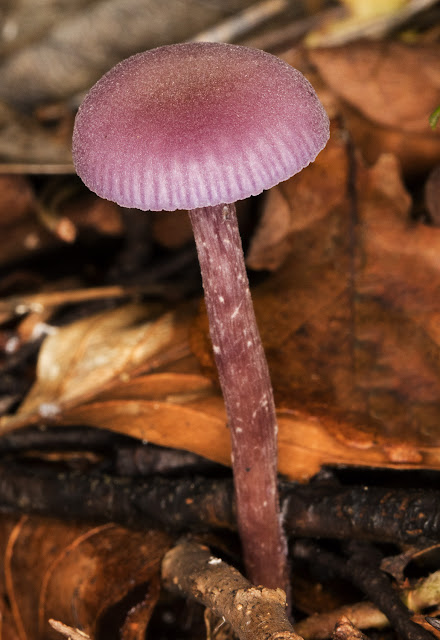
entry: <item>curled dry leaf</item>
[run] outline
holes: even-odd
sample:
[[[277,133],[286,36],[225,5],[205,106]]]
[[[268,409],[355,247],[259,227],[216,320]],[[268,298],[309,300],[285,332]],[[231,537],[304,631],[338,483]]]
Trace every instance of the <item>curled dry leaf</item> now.
[[[108,386],[115,386],[139,370],[157,367],[186,355],[188,350],[183,340],[186,330],[185,313],[173,312],[161,314],[162,308],[156,305],[131,304],[108,312],[104,312],[77,322],[61,330],[47,339],[39,360],[37,374],[40,381],[29,394],[20,410],[20,415],[36,413],[48,418],[61,411],[63,406],[83,402]]]
[[[1,536],[5,582],[2,598],[7,598],[10,603],[10,611],[5,611],[10,628],[15,630],[15,636],[26,640],[36,640],[41,637],[60,638],[49,626],[49,619],[62,620],[64,625],[82,629],[87,634],[94,638],[103,616],[108,615],[111,608],[144,584],[145,588],[138,596],[138,603],[146,602],[137,621],[146,628],[152,608],[157,599],[161,558],[169,548],[171,543],[167,535],[158,531],[135,532],[110,524],[92,528],[86,525],[64,524],[58,521],[24,518],[11,525],[11,520],[3,518]],[[133,634],[127,638],[139,637]]]
[[[100,375],[93,378],[93,386],[88,389],[87,397],[74,396],[64,403],[62,391],[58,399],[58,413],[45,419],[45,423],[64,424],[85,424],[111,430],[162,445],[191,451],[223,464],[230,464],[230,443],[223,403],[219,390],[208,377],[195,372],[194,362],[187,358],[184,368],[178,371],[166,371],[137,376],[124,381],[118,377],[111,383],[101,385]],[[310,404],[302,410],[287,407],[291,402],[285,400],[279,412],[279,468],[281,473],[293,479],[304,479],[316,473],[323,464],[331,464],[410,467],[423,465],[439,467],[439,449],[434,446],[420,450],[416,445],[409,446],[397,461],[393,457],[398,443],[381,435],[371,426],[367,415],[354,422],[351,416],[337,415],[333,406],[319,407]],[[44,401],[45,395],[51,388],[44,376],[45,368],[40,368],[40,377],[30,395],[29,412],[2,421],[2,428],[6,431],[42,420],[40,403]],[[42,359],[46,358],[43,347]]]

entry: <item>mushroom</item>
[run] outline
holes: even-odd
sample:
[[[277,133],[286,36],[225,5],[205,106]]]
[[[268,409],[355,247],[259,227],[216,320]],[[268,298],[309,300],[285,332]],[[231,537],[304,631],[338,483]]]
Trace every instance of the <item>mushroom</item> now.
[[[234,202],[259,193],[290,177],[312,162],[327,142],[329,135],[328,118],[312,87],[302,74],[273,55],[241,46],[215,43],[186,43],[161,47],[136,55],[121,62],[100,79],[86,97],[76,117],[73,140],[73,156],[77,173],[92,191],[125,207],[154,211],[189,209],[200,264],[213,350],[225,403],[230,433],[238,525],[248,577],[256,584],[288,590],[287,547],[280,516],[277,483],[277,422],[269,372],[253,309],[236,216]]]

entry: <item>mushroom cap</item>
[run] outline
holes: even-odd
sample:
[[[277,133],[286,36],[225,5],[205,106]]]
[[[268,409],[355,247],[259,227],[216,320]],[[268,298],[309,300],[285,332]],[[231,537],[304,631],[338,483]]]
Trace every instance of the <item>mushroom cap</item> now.
[[[77,173],[92,191],[123,206],[148,210],[192,209],[232,202],[258,194],[293,175],[312,162],[329,138],[329,120],[311,85],[301,73],[276,57],[263,51],[235,45],[212,43],[185,43],[161,47],[135,55],[119,63],[98,81],[87,95],[76,117],[73,139],[73,156]]]

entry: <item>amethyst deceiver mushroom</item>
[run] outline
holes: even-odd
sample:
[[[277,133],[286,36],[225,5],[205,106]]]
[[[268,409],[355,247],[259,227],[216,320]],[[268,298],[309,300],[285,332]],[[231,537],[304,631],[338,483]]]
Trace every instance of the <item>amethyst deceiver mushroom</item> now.
[[[188,209],[197,245],[214,354],[226,407],[232,443],[232,456],[238,523],[248,576],[255,584],[288,589],[287,552],[279,509],[277,482],[277,424],[270,377],[254,314],[237,223],[234,202],[259,193],[290,177],[312,162],[329,139],[328,118],[312,87],[302,74],[274,56],[261,51],[234,45],[211,43],[189,43],[161,47],[131,57],[110,70],[91,90],[81,106],[76,119],[73,140],[73,155],[77,173],[92,191],[125,207],[154,211]]]

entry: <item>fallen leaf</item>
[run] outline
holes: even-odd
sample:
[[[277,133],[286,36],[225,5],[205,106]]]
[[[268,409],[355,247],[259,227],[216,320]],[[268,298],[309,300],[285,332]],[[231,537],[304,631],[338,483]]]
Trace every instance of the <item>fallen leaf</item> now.
[[[344,46],[309,50],[308,56],[325,82],[340,100],[340,107],[347,120],[347,126],[356,143],[361,148],[368,162],[375,162],[382,152],[393,152],[398,156],[405,170],[421,173],[440,160],[440,132],[429,127],[429,116],[440,101],[440,72],[438,62],[440,51],[438,44],[418,44],[410,45],[395,41],[379,42],[359,42]]]
[[[393,156],[382,156],[374,167],[367,169],[358,159],[355,170],[356,192],[351,199],[347,187],[350,181],[348,155],[342,136],[334,135],[331,143],[310,169],[279,187],[290,206],[290,227],[281,242],[282,253],[288,244],[292,247],[291,254],[272,279],[259,289],[255,304],[262,322],[263,337],[271,359],[272,370],[280,403],[298,398],[302,408],[306,398],[361,415],[367,415],[382,425],[383,432],[407,440],[436,443],[439,393],[439,374],[435,354],[440,346],[438,289],[440,285],[440,235],[437,229],[410,221],[410,199],[401,181],[398,164]],[[271,246],[270,221],[263,219],[267,234],[256,234],[249,256],[251,265],[256,254],[259,268],[271,268],[271,255],[277,254],[277,245]],[[314,192],[314,215],[307,220],[308,197],[314,174],[321,187]],[[408,452],[402,448],[394,450],[395,459],[407,456]],[[261,258],[269,254],[268,264]]]
[[[28,395],[18,414],[39,413],[43,418],[59,413],[64,405],[81,402],[101,391],[107,386],[116,384],[141,370],[159,366],[186,355],[188,350],[183,339],[187,330],[187,313],[171,312],[161,315],[162,307],[155,305],[131,304],[87,318],[62,329],[47,339],[39,359],[37,373],[39,382]]]
[[[9,601],[16,635],[22,640],[36,640],[43,637],[60,638],[49,626],[49,619],[61,620],[65,625],[80,629],[88,635],[95,637],[106,616],[110,616],[112,607],[133,594],[132,605],[148,601],[148,593],[151,605],[157,601],[161,559],[172,543],[167,535],[159,531],[132,532],[111,523],[93,528],[87,525],[65,524],[58,521],[35,518],[23,518],[17,521],[5,517],[2,521],[0,540],[3,544],[5,586],[1,595]],[[139,615],[139,622],[146,627],[153,607],[145,605]],[[122,622],[131,616],[127,610],[123,613]]]
[[[396,41],[386,42],[364,42],[328,49],[310,50],[309,55],[324,80],[338,96],[357,109],[371,121],[386,127],[414,133],[429,133],[436,139],[440,138],[439,132],[431,131],[429,124],[429,116],[438,104],[440,95],[440,71],[438,63],[440,52],[440,44],[421,44],[410,45]]]

